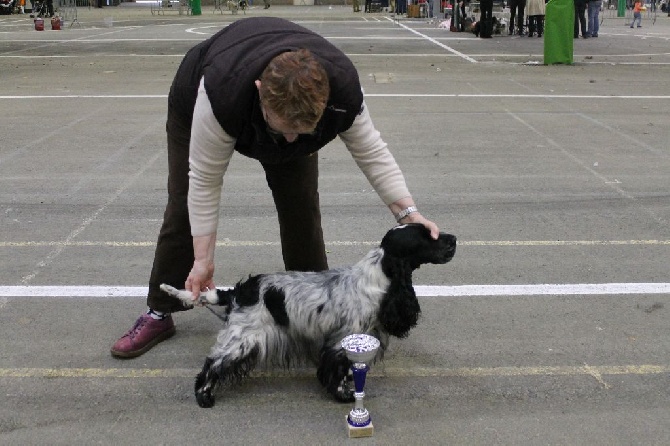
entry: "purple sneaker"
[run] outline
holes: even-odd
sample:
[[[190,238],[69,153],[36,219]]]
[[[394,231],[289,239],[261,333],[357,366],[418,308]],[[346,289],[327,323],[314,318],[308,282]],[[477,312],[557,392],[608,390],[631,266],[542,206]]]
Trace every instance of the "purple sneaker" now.
[[[155,320],[148,314],[143,314],[138,318],[133,327],[114,344],[111,349],[111,354],[116,357],[123,358],[133,358],[143,354],[159,343],[169,338],[174,335],[176,331],[172,317],[168,316],[161,320]]]

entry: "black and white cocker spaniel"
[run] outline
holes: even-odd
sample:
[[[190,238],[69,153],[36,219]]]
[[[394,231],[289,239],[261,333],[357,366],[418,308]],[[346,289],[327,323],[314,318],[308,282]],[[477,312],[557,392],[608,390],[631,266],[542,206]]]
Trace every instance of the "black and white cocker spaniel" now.
[[[203,292],[196,303],[225,306],[225,325],[195,381],[195,396],[200,407],[213,407],[215,400],[213,393],[216,385],[242,379],[257,365],[288,367],[310,360],[317,366],[317,376],[321,384],[340,402],[354,401],[350,372],[351,363],[340,346],[341,339],[351,334],[364,333],[377,337],[381,343],[376,360],[381,358],[391,335],[403,339],[417,323],[421,309],[412,285],[412,272],[423,264],[443,264],[451,260],[455,253],[457,237],[441,232],[437,240],[432,239],[427,228],[419,224],[407,224],[394,227],[384,237],[379,247],[373,249],[356,265],[319,272],[283,272],[252,276],[230,289]],[[163,284],[161,288],[190,307],[194,305],[191,293]]]

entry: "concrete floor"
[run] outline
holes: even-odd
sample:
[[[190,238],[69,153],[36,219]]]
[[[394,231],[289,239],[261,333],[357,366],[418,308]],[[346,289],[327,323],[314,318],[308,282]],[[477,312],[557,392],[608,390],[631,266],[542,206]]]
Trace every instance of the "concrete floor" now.
[[[548,444],[593,445],[668,444],[670,440],[670,351],[668,261],[670,250],[670,52],[670,18],[645,16],[642,29],[629,29],[624,20],[606,16],[598,38],[574,40],[574,66],[543,66],[543,39],[501,36],[485,39],[441,29],[425,20],[392,19],[388,14],[353,14],[350,6],[253,7],[243,15],[220,14],[207,5],[200,16],[152,15],[148,5],[125,5],[100,9],[78,8],[76,21],[69,10],[64,30],[37,32],[28,16],[0,16],[0,96],[3,113],[0,152],[0,444],[376,444],[531,445]],[[424,317],[407,340],[394,341],[383,364],[374,365],[366,387],[366,404],[374,417],[375,437],[348,441],[343,420],[350,407],[332,402],[319,387],[312,369],[259,372],[240,386],[221,392],[213,410],[199,409],[192,394],[193,379],[213,343],[220,321],[205,309],[176,315],[177,335],[136,360],[117,361],[108,349],[145,308],[143,296],[166,198],[165,116],[168,87],[184,52],[233,20],[264,15],[287,17],[322,34],[348,54],[357,66],[373,119],[400,164],[422,213],[459,238],[459,251],[451,264],[421,268],[415,275],[416,286],[433,285],[440,295],[419,292]],[[217,285],[230,285],[249,274],[282,270],[275,212],[259,165],[236,155],[225,179],[217,253]],[[322,210],[331,266],[356,262],[395,223],[338,140],[320,151]]]

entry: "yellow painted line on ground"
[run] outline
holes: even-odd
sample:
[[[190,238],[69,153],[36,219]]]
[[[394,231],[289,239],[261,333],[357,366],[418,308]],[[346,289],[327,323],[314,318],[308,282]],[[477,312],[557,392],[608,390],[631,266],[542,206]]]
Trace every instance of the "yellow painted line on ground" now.
[[[602,383],[602,376],[621,375],[653,375],[670,373],[670,365],[625,365],[603,366],[545,366],[473,368],[405,367],[394,367],[381,364],[372,369],[370,375],[381,377],[466,377],[470,378],[487,377],[567,376],[592,376]],[[134,368],[0,368],[0,378],[193,378],[201,369],[180,368],[168,369]],[[269,371],[254,371],[250,377],[264,378],[312,377],[316,374],[314,369],[298,369],[290,371],[275,370]]]
[[[195,369],[142,369],[120,368],[12,368],[0,369],[0,377],[17,378],[160,378],[183,377],[194,377],[199,371]]]
[[[373,370],[372,374],[379,373],[379,376],[404,377],[514,377],[537,376],[573,376],[588,375],[593,376],[597,374],[601,376],[612,375],[648,375],[670,373],[670,366],[658,365],[632,365],[610,366],[594,366],[585,365],[581,366],[540,366],[518,367],[464,368],[447,369],[443,368],[425,368],[421,367],[411,368],[400,368],[382,367],[384,374]]]
[[[670,245],[670,240],[541,240],[518,240],[516,241],[459,241],[458,246],[577,246],[606,246],[629,245]],[[156,242],[142,241],[24,241],[8,242],[0,242],[0,248],[17,247],[143,247],[154,247]],[[217,246],[236,247],[265,246],[279,246],[279,242],[271,241],[243,241],[221,240],[217,242]],[[373,246],[378,245],[380,241],[332,241],[325,244],[329,246]]]

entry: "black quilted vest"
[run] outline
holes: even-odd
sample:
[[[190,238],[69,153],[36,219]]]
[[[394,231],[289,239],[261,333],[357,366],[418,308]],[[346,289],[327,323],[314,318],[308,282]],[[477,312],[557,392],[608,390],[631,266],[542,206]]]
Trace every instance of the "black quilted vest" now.
[[[265,163],[275,164],[297,156],[304,156],[319,150],[339,134],[349,128],[362,107],[363,97],[357,71],[345,55],[321,36],[289,21],[276,18],[249,18],[236,21],[207,40],[189,50],[178,70],[171,88],[169,101],[171,106],[190,122],[201,77],[205,75],[205,88],[217,120],[225,131],[236,139],[235,151]],[[280,143],[275,142],[268,133],[259,104],[258,92],[255,83],[271,59],[283,52],[302,48],[308,48],[329,74],[330,95],[325,112],[313,135],[300,135],[296,141],[287,144],[282,137]]]

